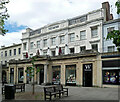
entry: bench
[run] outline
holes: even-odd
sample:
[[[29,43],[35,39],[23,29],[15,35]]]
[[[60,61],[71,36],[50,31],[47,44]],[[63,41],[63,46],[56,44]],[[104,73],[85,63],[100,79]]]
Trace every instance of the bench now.
[[[19,90],[20,88],[21,92],[25,92],[25,84],[17,84],[13,85],[15,86],[15,91],[16,93],[18,88]]]
[[[55,88],[56,87],[51,87],[53,86],[49,87],[44,87],[44,99],[46,100],[47,99],[51,100],[53,95],[55,98],[58,93],[60,99],[61,95],[60,91],[56,91]],[[48,96],[48,97],[47,98],[47,96]]]
[[[63,88],[63,85],[57,85],[55,88],[56,91],[61,91],[59,92],[63,94],[61,95],[65,95],[68,96],[68,88]]]
[[[63,88],[63,86],[61,85],[55,85],[57,86],[44,87],[44,99],[46,100],[47,99],[51,100],[53,95],[56,99],[56,95],[60,96],[58,97],[61,98],[61,94],[64,95],[68,96],[68,88]],[[47,96],[48,96],[48,97],[47,98]]]

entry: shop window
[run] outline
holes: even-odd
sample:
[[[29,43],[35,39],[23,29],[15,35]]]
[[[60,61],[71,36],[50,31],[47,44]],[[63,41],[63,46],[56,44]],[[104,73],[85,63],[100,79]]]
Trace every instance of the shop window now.
[[[52,66],[53,77],[52,82],[54,84],[60,84],[60,77],[61,79],[60,72],[60,66]]]
[[[76,65],[67,65],[66,68],[66,85],[76,85]]]
[[[23,76],[24,78],[23,73],[23,68],[19,68],[18,71],[18,83],[23,83]]]
[[[110,70],[108,71],[103,71],[103,84],[114,84],[119,85],[120,83],[120,69],[119,71],[117,70]]]

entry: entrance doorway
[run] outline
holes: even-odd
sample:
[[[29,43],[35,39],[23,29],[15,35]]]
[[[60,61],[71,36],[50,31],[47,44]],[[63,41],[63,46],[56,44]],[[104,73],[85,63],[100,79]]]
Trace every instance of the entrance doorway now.
[[[88,64],[83,64],[83,86],[86,87],[92,87],[92,63]]]
[[[40,84],[44,83],[44,69],[40,69],[39,76],[39,84],[42,85]]]
[[[7,76],[6,71],[3,70],[2,73],[2,84],[8,83],[7,82]]]
[[[10,83],[12,83],[13,85],[14,81],[14,68],[11,68],[10,71]]]

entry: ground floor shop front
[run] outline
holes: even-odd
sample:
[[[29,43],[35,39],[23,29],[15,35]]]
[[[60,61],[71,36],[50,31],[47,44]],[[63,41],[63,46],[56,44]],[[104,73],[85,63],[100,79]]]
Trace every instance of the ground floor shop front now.
[[[111,70],[108,69],[108,67],[106,71],[105,62],[105,58],[103,62],[103,60],[100,54],[92,53],[93,54],[79,55],[69,56],[53,57],[49,58],[51,59],[43,58],[38,58],[35,62],[35,66],[36,70],[39,69],[40,69],[38,73],[34,76],[34,81],[35,83],[40,85],[44,83],[44,84],[48,83],[55,84],[60,84],[73,86],[78,85],[76,86],[93,87],[102,87],[105,83],[105,85],[107,84],[108,85],[112,83],[112,85],[119,85],[120,81],[120,71],[119,69]],[[16,63],[15,64],[14,61],[10,63],[9,70],[9,83],[24,83],[28,84],[32,83],[33,80],[27,72],[26,74],[26,69],[31,66],[32,66],[30,62],[31,61],[19,61]],[[113,58],[109,59],[112,60]],[[109,76],[106,75],[110,74],[109,75]],[[36,71],[34,72],[36,73]]]

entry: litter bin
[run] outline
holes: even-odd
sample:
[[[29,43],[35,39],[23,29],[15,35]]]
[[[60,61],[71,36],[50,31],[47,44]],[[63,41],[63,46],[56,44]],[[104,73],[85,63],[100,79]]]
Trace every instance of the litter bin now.
[[[14,99],[15,95],[15,86],[13,85],[5,85],[5,99]]]

